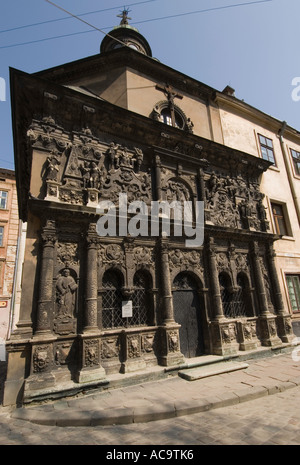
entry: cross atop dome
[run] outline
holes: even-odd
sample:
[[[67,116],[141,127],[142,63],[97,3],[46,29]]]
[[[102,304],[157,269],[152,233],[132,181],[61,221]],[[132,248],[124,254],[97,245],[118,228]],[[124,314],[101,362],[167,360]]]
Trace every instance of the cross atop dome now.
[[[123,19],[121,20],[120,25],[129,25],[128,20],[130,20],[133,18],[128,17],[128,13],[132,10],[126,9],[124,6],[124,10],[121,12],[122,13],[116,16]]]
[[[149,44],[145,38],[139,33],[138,29],[129,24],[128,20],[131,20],[132,18],[128,16],[131,9],[124,7],[123,11],[119,11],[121,13],[115,16],[122,19],[119,25],[114,27],[104,38],[100,46],[100,53],[111,51],[122,47],[125,48],[130,48],[139,52],[145,55],[152,57],[152,53],[151,48]]]

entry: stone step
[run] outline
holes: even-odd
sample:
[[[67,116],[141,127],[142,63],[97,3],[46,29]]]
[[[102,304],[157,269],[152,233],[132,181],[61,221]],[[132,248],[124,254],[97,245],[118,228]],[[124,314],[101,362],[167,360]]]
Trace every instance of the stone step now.
[[[243,362],[229,361],[223,362],[218,362],[206,365],[179,371],[178,374],[181,377],[189,381],[192,381],[212,376],[231,372],[239,370],[246,369],[249,365]]]

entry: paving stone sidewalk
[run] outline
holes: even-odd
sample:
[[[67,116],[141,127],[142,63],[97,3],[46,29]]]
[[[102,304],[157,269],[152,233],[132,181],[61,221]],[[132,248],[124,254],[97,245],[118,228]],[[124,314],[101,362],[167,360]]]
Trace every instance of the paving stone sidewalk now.
[[[9,415],[14,419],[25,420],[36,424],[65,427],[70,426],[123,425],[134,423],[141,423],[193,414],[223,407],[235,405],[244,402],[275,394],[300,386],[300,361],[289,353],[246,360],[248,367],[240,370],[216,375],[190,381],[174,374],[168,378],[100,392],[89,393],[75,397],[52,401],[9,410]]]

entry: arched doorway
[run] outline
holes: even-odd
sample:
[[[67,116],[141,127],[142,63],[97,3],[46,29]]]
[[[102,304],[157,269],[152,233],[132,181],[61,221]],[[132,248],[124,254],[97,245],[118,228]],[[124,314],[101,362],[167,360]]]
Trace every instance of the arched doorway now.
[[[180,340],[180,349],[182,354],[187,358],[195,357],[204,353],[204,349],[203,334],[201,322],[201,304],[198,291],[199,287],[195,278],[188,273],[182,272],[177,275],[173,283],[174,289],[173,296],[174,318],[177,323],[181,325],[179,332]]]

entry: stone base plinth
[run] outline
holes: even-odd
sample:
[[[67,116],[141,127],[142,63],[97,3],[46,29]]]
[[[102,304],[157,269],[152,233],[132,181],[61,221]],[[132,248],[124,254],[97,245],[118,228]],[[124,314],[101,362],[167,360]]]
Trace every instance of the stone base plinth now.
[[[103,367],[98,367],[100,368],[84,368],[77,373],[76,381],[79,383],[90,383],[96,381],[101,381],[106,379],[106,375],[105,371]]]
[[[277,331],[279,337],[283,343],[292,343],[295,338],[296,337],[293,331],[291,316],[288,314],[286,315],[279,315],[276,317]]]
[[[276,323],[276,316],[272,314],[273,315],[260,316],[258,319],[259,331],[260,335],[260,339],[262,346],[273,347],[278,347],[282,345],[282,340],[278,337]]]

